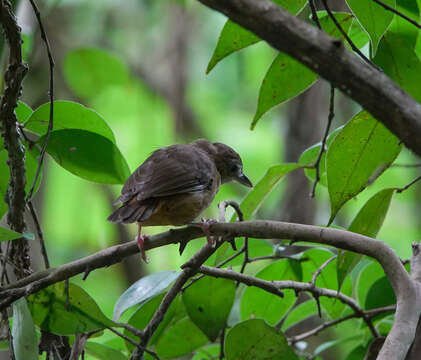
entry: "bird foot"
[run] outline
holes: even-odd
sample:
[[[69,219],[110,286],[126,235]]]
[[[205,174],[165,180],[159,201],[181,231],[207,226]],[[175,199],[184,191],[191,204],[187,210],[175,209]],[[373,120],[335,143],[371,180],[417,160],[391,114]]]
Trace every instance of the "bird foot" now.
[[[209,229],[212,224],[218,223],[218,221],[214,219],[209,219],[201,218],[201,221],[200,226],[202,230],[206,236],[207,241],[210,246],[215,247],[216,245],[216,237],[211,236],[210,233]]]
[[[144,242],[149,239],[149,235],[143,234],[139,234],[136,238],[137,243],[141,253],[142,259],[143,259],[145,263],[149,263],[149,259],[147,258],[144,246]]]

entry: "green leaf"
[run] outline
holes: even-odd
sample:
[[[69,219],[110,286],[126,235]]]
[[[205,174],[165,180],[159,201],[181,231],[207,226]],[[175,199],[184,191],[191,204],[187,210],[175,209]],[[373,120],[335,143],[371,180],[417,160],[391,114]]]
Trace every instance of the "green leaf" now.
[[[6,212],[8,208],[5,202],[5,197],[9,182],[10,176],[10,172],[9,168],[7,164],[8,154],[6,150],[1,150],[0,153],[0,220]],[[32,186],[38,165],[38,160],[39,150],[33,146],[31,149],[27,148],[25,154],[25,159],[26,177],[27,179],[25,187],[25,192],[28,193],[31,186]],[[35,192],[37,191],[41,182],[42,173],[38,179],[37,184],[35,188]]]
[[[233,304],[235,296],[236,288],[235,284],[232,280],[205,276],[188,287],[183,293],[182,298],[187,312],[190,318],[207,336],[211,341],[215,341],[221,331],[225,326]]]
[[[91,356],[99,360],[109,359],[116,360],[127,360],[127,357],[121,352],[103,344],[98,343],[90,341],[88,341],[85,346],[85,351]]]
[[[257,109],[250,128],[254,129],[258,121],[269,109],[298,95],[304,91],[316,81],[318,75],[285,53],[279,53],[271,65],[260,87]]]
[[[346,0],[348,5],[362,26],[366,31],[370,37],[373,51],[375,55],[380,40],[393,20],[394,15],[392,12],[385,9],[383,7],[371,0],[367,1],[363,0]],[[395,0],[381,0],[386,4],[395,8]]]
[[[73,129],[85,130],[103,136],[115,144],[115,138],[111,129],[102,117],[95,111],[75,102],[67,101],[54,101],[54,130]],[[40,136],[45,135],[47,131],[48,127],[50,112],[50,104],[46,103],[36,109],[25,123],[24,125],[25,129],[29,130]]]
[[[220,354],[220,346],[218,345],[209,345],[211,346],[206,346],[198,350],[194,356],[191,360],[214,360],[218,358],[217,356]]]
[[[16,360],[38,360],[38,343],[34,323],[25,298],[20,298],[13,303],[13,324],[12,328],[13,348]]]
[[[248,30],[235,23],[230,20],[228,20],[225,24],[220,34],[218,42],[211,58],[209,62],[206,71],[206,75],[223,59],[233,53],[247,47],[260,41],[260,38]]]
[[[312,299],[301,303],[295,307],[288,315],[285,321],[283,322],[281,330],[285,331],[289,328],[314,315],[317,315],[318,310],[317,305],[314,299]]]
[[[421,102],[421,90],[419,86],[421,79],[421,61],[413,49],[404,37],[391,33],[387,33],[381,42],[377,54],[373,60],[377,65],[381,67],[388,76],[417,100],[419,102]]]
[[[2,227],[0,227],[0,242],[5,241],[13,240],[15,239],[22,238],[23,236],[23,235],[12,230]]]
[[[21,101],[18,101],[18,105],[15,109],[15,111],[17,118],[20,123],[24,123],[31,115],[33,112],[32,108],[28,105]]]
[[[83,130],[70,129],[51,131],[47,151],[60,166],[72,173],[84,179],[103,184],[123,184],[130,174],[129,168],[126,161],[115,144],[108,139],[95,133]],[[43,143],[45,137],[41,137],[37,143]]]
[[[364,308],[368,310],[386,306],[396,304],[396,298],[392,287],[387,277],[384,276],[374,282],[368,290],[366,297],[365,302]]]
[[[137,304],[141,304],[158,295],[164,292],[167,287],[179,276],[180,272],[176,271],[164,271],[145,276],[130,286],[119,298],[115,305],[114,310],[113,320],[117,321],[126,310],[132,306]]]
[[[215,66],[218,63],[223,59],[233,53],[256,43],[260,41],[260,38],[255,35],[251,32],[243,28],[230,20],[225,23],[220,35],[215,49],[207,67],[206,73],[209,73]],[[277,4],[293,14],[297,14],[306,4],[306,0],[272,0]]]
[[[244,199],[240,202],[240,207],[243,212],[244,218],[245,220],[249,220],[258,210],[266,198],[272,191],[275,187],[288,173],[301,167],[299,164],[287,163],[273,166],[268,169],[263,177],[258,182],[251,191],[249,191]],[[228,243],[225,243],[216,251],[215,264],[217,264],[223,260],[229,255],[231,247]],[[231,222],[235,221],[237,215],[233,215]]]
[[[328,34],[333,37],[342,39],[344,42],[345,38],[341,32],[333,21],[327,13],[327,11],[317,11],[319,18],[320,24],[323,30]],[[352,25],[354,17],[352,14],[345,12],[332,12],[335,18],[343,30],[347,33]]]
[[[303,281],[308,282],[312,281],[313,274],[329,259],[334,255],[332,252],[324,248],[313,248],[304,252],[304,256],[308,260],[302,263],[304,277]],[[316,282],[316,286],[323,288],[329,288],[327,289],[337,290],[336,271],[336,258],[328,264],[317,278]],[[320,297],[320,303],[322,307],[331,318],[336,318],[341,315],[345,308],[344,304],[336,299],[325,297]],[[351,279],[347,278],[342,287],[342,292],[346,295],[351,295],[352,289]]]
[[[50,286],[28,297],[28,302],[35,324],[43,330],[47,331],[60,335],[71,335],[79,333],[85,333],[103,328],[117,325],[106,317],[102,312],[92,297],[91,297],[80,287],[69,282],[68,303],[68,307],[66,304],[66,293],[64,281]]]
[[[330,133],[326,140],[326,149],[321,158],[319,166],[320,184],[327,186],[326,161],[326,155],[327,149],[330,145],[336,136],[343,128],[343,125],[334,130]],[[305,150],[301,155],[298,161],[298,163],[304,166],[310,166],[314,165],[318,157],[321,147],[321,141]],[[304,170],[305,174],[310,180],[314,181],[316,176],[316,169],[309,169],[305,168]]]
[[[392,197],[395,191],[394,187],[389,189],[385,189],[377,193],[366,202],[354,219],[348,230],[363,235],[375,238],[383,223],[389,208]],[[345,278],[349,274],[350,274],[363,257],[363,255],[348,251],[339,250],[338,254],[337,265],[338,291],[340,289]]]
[[[314,351],[314,355],[318,355],[327,350],[335,346],[361,338],[362,334],[355,334],[357,335],[353,335],[337,339],[332,341],[326,342],[318,346]]]
[[[25,121],[28,116],[32,113],[32,110],[29,106],[24,103],[20,101],[18,101],[18,105],[15,109],[15,111],[18,121],[21,122]],[[0,136],[0,151],[4,149],[4,140],[2,136]]]
[[[225,342],[225,352],[227,360],[281,360],[286,359],[291,360],[298,359],[292,348],[288,346],[288,343],[284,334],[275,328],[268,325],[262,320],[258,319],[252,319],[240,323],[234,326],[227,334]]]
[[[295,293],[291,290],[283,290],[284,294],[283,298],[267,292],[257,287],[247,287],[244,291],[243,295],[241,299],[240,311],[242,319],[257,318],[262,318],[272,325],[276,324],[295,302]],[[275,280],[300,280],[288,261],[280,260],[267,266],[256,275],[256,277],[262,279],[270,281]]]
[[[189,318],[185,317],[184,318],[169,325],[156,343],[156,351],[159,357],[163,359],[173,359],[190,353],[208,342],[207,338]]]
[[[129,72],[126,65],[116,56],[104,50],[89,48],[85,48],[72,51],[66,57],[64,61],[63,68],[64,75],[67,82],[74,93],[79,96],[88,98],[97,95],[99,91],[108,86],[119,85],[126,85],[129,81]]]
[[[165,294],[161,294],[144,302],[130,318],[128,323],[134,327],[140,330],[144,329],[147,326],[162,300]],[[170,306],[165,315],[163,320],[155,331],[149,342],[151,345],[156,343],[156,342],[161,336],[163,332],[170,323],[174,321],[174,322],[186,317],[184,306],[181,300],[181,296],[177,296]],[[123,334],[137,342],[139,339],[130,332],[125,329]],[[133,345],[128,342],[125,342],[126,347],[130,352],[134,349]]]
[[[358,49],[360,49],[366,45],[370,40],[368,35],[367,34],[356,19],[354,17],[351,27],[348,32],[348,35],[351,39]]]
[[[416,44],[419,32],[419,29],[405,19],[399,16],[395,16],[393,21],[388,31],[393,33],[399,35],[405,39],[413,49]],[[420,23],[420,10],[419,5],[416,1],[412,0],[396,0],[396,10],[418,23]]]
[[[351,351],[348,355],[345,360],[359,360],[364,359],[365,355],[367,352],[367,346],[359,345]]]
[[[288,173],[301,167],[299,164],[291,163],[282,164],[273,166],[268,169],[265,174],[258,182],[251,191],[248,192],[245,198],[241,201],[240,205],[242,212],[243,210],[244,219],[248,220],[252,218],[258,210],[266,198],[272,191],[275,187]],[[234,221],[236,216],[234,216],[230,221]]]
[[[380,264],[376,262],[372,262],[365,266],[362,270],[358,275],[357,282],[357,293],[358,301],[361,305],[366,303],[369,290],[375,282],[385,276],[384,271]]]
[[[321,143],[318,143],[305,150],[301,155],[298,161],[298,163],[304,166],[311,166],[315,164],[319,155],[321,147]],[[327,178],[325,162],[326,156],[326,150],[322,155],[319,165],[319,174],[320,178],[319,183],[324,186],[327,186]],[[313,168],[304,169],[305,174],[310,180],[314,181],[316,176],[316,170]]]
[[[375,119],[367,111],[361,111],[350,120],[335,138],[328,150],[326,160],[326,164],[328,184],[331,206],[331,216],[328,224],[332,222],[337,213],[344,204],[359,193],[367,186],[368,182],[379,176],[383,171],[387,169],[401,151],[401,146],[398,139],[382,124]]]

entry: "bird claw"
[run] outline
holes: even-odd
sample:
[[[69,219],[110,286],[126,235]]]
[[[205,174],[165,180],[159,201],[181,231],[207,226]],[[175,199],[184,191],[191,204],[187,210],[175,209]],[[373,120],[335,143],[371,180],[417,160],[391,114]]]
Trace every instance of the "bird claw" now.
[[[211,236],[209,231],[210,225],[217,223],[218,223],[218,221],[214,219],[209,219],[201,218],[201,221],[200,226],[206,237],[208,243],[211,247],[215,247],[216,245],[216,237]]]
[[[144,246],[144,242],[149,239],[149,235],[143,234],[139,234],[136,238],[137,243],[141,253],[142,258],[147,265],[149,263],[149,259],[147,258]]]

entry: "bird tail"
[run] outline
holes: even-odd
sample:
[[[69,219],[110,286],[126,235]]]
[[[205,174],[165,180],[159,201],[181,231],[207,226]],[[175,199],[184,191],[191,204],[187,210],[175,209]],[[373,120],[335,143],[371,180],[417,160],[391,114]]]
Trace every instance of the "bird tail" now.
[[[155,200],[142,203],[135,202],[129,203],[123,205],[112,213],[107,219],[107,221],[117,223],[124,223],[124,224],[144,221],[148,219],[153,213],[157,207],[158,201]]]

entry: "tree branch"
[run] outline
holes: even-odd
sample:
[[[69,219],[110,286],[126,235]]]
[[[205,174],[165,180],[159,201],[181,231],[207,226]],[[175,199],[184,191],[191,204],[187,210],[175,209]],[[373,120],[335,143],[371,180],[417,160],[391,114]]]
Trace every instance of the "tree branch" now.
[[[338,41],[315,27],[292,15],[269,0],[197,0],[205,5],[226,15],[233,21],[251,31],[277,49],[290,55],[330,82],[334,86],[359,103],[403,141],[408,148],[421,156],[421,105],[392,81],[389,77],[361,61],[359,57],[347,50],[342,46],[338,46]]]
[[[9,1],[5,0],[1,0],[0,19],[9,48],[9,64],[5,76],[5,87],[0,106],[0,123],[2,127],[2,135],[4,139],[4,145],[8,153],[8,163],[10,171],[10,180],[6,198],[8,205],[8,209],[7,222],[13,230],[20,233],[24,232],[26,226],[24,218],[25,204],[25,186],[26,182],[25,171],[24,148],[20,141],[17,126],[17,118],[14,110],[21,95],[21,88],[23,79],[27,71],[27,68],[22,59],[22,51],[21,46],[22,42],[20,29],[11,8]],[[22,238],[12,242],[10,255],[14,263],[16,276],[20,278],[24,277],[30,273],[30,265],[29,250],[26,239]]]

